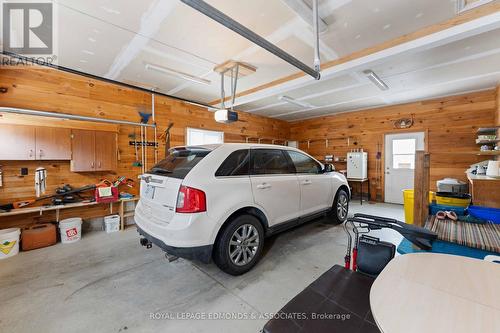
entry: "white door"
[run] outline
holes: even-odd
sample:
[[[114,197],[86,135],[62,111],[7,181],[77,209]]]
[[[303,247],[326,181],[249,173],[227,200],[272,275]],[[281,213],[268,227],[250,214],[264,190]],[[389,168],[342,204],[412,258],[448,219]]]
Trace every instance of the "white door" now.
[[[300,199],[301,216],[306,216],[329,208],[333,205],[333,201],[331,201],[333,188],[331,183],[331,179],[326,176],[322,173],[322,166],[312,158],[299,152],[293,151],[286,151],[293,163],[295,168],[299,183],[301,192]]]
[[[414,185],[415,151],[424,149],[424,132],[418,132],[414,133],[390,134],[385,136],[385,202],[399,204],[403,204],[403,195],[402,191],[405,189],[413,189]]]
[[[298,218],[300,214],[300,189],[297,177],[293,169],[283,151],[278,149],[251,149],[251,177],[252,190],[254,197],[254,201],[264,209],[270,226],[289,221]]]

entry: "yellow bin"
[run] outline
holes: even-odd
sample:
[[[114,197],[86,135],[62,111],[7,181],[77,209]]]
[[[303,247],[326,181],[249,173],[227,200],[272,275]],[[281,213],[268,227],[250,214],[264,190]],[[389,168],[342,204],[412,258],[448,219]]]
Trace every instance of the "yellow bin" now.
[[[414,210],[414,190],[410,189],[406,189],[408,190],[403,190],[404,204],[405,218],[405,222],[409,224],[413,224]],[[429,203],[432,203],[435,198],[435,192],[430,191],[429,194]]]
[[[446,197],[437,195],[436,198],[437,204],[444,205],[452,206],[465,207],[469,206],[470,202],[470,198],[460,198]]]

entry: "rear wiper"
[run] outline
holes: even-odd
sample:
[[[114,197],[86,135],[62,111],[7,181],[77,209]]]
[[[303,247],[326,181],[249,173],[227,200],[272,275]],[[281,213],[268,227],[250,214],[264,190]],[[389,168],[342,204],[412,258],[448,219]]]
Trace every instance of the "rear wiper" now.
[[[166,169],[160,168],[153,168],[152,167],[151,172],[156,173],[165,174],[172,173],[174,172]]]

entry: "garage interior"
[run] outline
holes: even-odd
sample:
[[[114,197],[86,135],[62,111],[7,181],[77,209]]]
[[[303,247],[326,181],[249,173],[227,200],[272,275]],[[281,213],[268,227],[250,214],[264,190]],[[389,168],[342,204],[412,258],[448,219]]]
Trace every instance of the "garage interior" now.
[[[500,6],[499,0],[374,0],[261,0],[247,1],[211,0],[83,1],[62,0],[36,2],[47,6],[31,7],[28,1],[2,1],[3,36],[0,70],[0,262],[0,332],[154,332],[424,332],[499,332],[500,220]],[[176,147],[208,144],[245,144],[254,146],[298,148],[346,179],[350,190],[349,219],[338,225],[323,216],[265,239],[259,262],[247,273],[235,277],[222,271],[214,264],[166,255],[160,246],[140,243],[134,215],[144,193],[145,176]],[[376,274],[363,273],[361,264],[374,264],[380,257],[359,254],[359,271],[350,265],[356,262],[358,232],[395,251]],[[21,20],[32,20],[28,10],[35,10],[52,24],[43,32]],[[417,242],[426,231],[434,235],[428,248],[419,248],[409,233],[418,232]],[[386,218],[373,221],[355,213]],[[39,51],[50,44],[50,52]]]

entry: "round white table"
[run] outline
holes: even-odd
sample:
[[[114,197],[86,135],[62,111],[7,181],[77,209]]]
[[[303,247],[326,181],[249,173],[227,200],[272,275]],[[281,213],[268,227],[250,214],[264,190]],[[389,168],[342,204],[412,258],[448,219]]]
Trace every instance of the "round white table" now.
[[[373,316],[382,333],[421,333],[425,332],[454,333],[487,332],[496,333],[500,332],[500,264],[465,257],[441,254],[423,253],[401,255],[391,261],[373,283],[370,293],[370,303]]]

